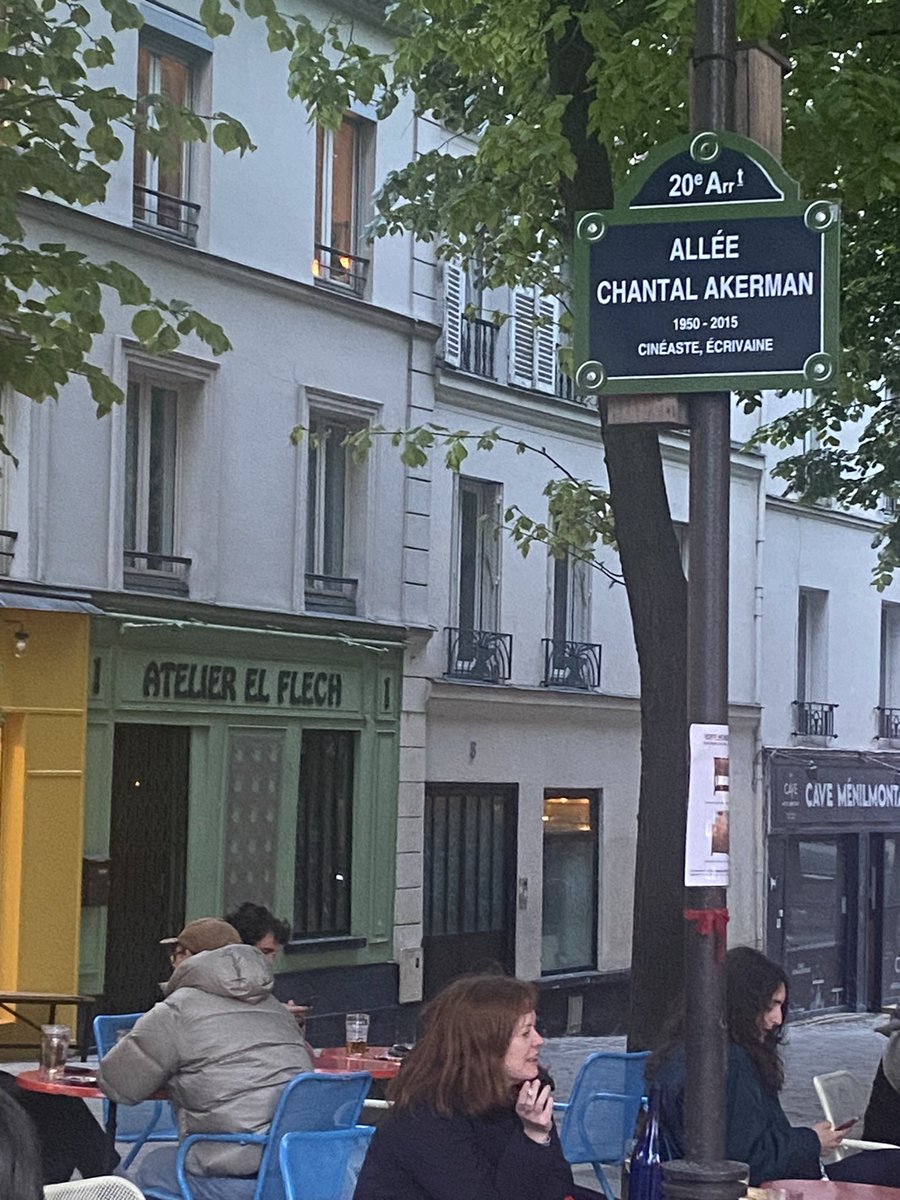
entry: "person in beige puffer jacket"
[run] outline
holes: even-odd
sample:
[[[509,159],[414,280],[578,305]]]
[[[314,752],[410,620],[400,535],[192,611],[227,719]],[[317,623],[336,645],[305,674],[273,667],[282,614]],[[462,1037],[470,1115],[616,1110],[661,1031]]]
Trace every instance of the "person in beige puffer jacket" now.
[[[145,1014],[102,1060],[98,1082],[107,1096],[118,1103],[133,1104],[145,1100],[165,1086],[176,1113],[180,1138],[196,1133],[265,1132],[285,1084],[298,1073],[313,1069],[309,1051],[292,1015],[272,994],[273,975],[263,954],[254,947],[238,944],[191,954],[180,962],[163,988],[166,998]],[[252,1197],[261,1156],[260,1147],[209,1143],[193,1147],[187,1163],[196,1200],[241,1200]],[[155,1185],[179,1192],[175,1171],[176,1145],[165,1145],[141,1152],[128,1174],[142,1190]]]

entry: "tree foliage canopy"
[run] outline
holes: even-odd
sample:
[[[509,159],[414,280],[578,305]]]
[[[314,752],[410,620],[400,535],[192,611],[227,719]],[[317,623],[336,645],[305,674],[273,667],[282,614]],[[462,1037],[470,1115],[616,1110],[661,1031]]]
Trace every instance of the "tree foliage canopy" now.
[[[365,60],[364,91],[386,115],[404,93],[413,96],[417,113],[431,116],[449,135],[390,174],[376,195],[372,237],[407,231],[426,241],[439,239],[438,255],[476,262],[489,286],[535,283],[550,293],[565,295],[572,212],[576,207],[610,207],[615,186],[648,148],[687,130],[689,65],[694,14],[691,0],[584,0],[522,0],[513,22],[503,0],[397,0],[387,9],[397,53],[390,63]],[[784,457],[775,470],[795,494],[811,502],[831,495],[844,504],[879,509],[884,493],[900,498],[900,333],[900,200],[900,9],[894,0],[737,0],[738,35],[745,40],[765,38],[792,64],[784,86],[785,165],[808,197],[831,196],[843,203],[843,368],[840,384],[760,429],[754,440],[790,449],[812,429],[816,447]],[[351,27],[332,26],[316,47],[321,59],[296,92],[319,119],[334,123],[357,92]],[[885,585],[900,557],[900,532],[889,524],[882,535],[875,581]],[[592,196],[573,192],[577,165],[584,178],[585,156],[591,156]],[[574,95],[565,68],[582,68],[585,87]],[[859,429],[859,442],[840,436],[850,423]],[[329,66],[336,56],[343,64],[338,78]],[[761,399],[750,395],[742,400],[752,410]]]
[[[287,17],[272,0],[201,0],[200,15],[211,35],[228,35],[240,15],[264,21],[271,50],[288,52],[287,87],[314,119],[335,127],[353,98],[375,105],[378,117],[387,117],[404,95],[448,136],[387,176],[375,199],[372,237],[407,230],[424,240],[439,239],[438,254],[477,261],[489,286],[536,283],[547,291],[565,294],[571,211],[584,197],[572,194],[577,167],[589,156],[595,207],[611,205],[614,185],[648,148],[686,130],[694,0],[519,0],[513,18],[504,0],[393,0],[385,10],[394,53],[374,53],[351,19],[331,18],[320,26],[304,14]],[[116,35],[139,27],[143,19],[132,0],[101,0],[106,18],[73,0],[8,0],[0,30],[0,311],[5,336],[0,381],[37,400],[56,395],[72,373],[85,375],[101,412],[122,395],[88,358],[93,337],[103,328],[102,295],[107,288],[134,311],[133,332],[147,347],[164,353],[193,332],[219,353],[229,346],[224,332],[183,301],[158,299],[133,272],[116,263],[97,264],[60,244],[29,244],[18,213],[21,194],[29,191],[80,206],[103,200],[127,130],[158,155],[172,142],[212,139],[220,150],[245,152],[253,147],[245,127],[225,113],[198,114],[153,97],[123,95],[96,73],[114,62]],[[777,469],[800,495],[876,507],[883,493],[900,494],[894,435],[900,386],[897,267],[900,218],[900,13],[895,0],[737,0],[738,32],[742,39],[767,38],[792,63],[785,87],[785,165],[808,195],[834,194],[844,207],[844,373],[840,386],[762,430],[758,436],[788,447],[809,428],[821,435],[814,454],[788,456]],[[848,449],[836,435],[848,420],[863,422],[861,445]],[[881,568],[888,572],[896,561],[900,539],[891,531],[882,548]]]
[[[31,192],[81,207],[105,200],[110,177],[107,166],[122,157],[126,130],[142,141],[151,154],[162,154],[171,143],[204,140],[211,134],[219,149],[246,152],[252,145],[242,124],[222,112],[206,119],[159,96],[132,97],[97,82],[97,73],[114,62],[116,34],[141,27],[142,14],[130,0],[103,0],[106,18],[71,0],[6,0],[0,22],[0,355],[0,391],[5,385],[37,401],[56,396],[72,375],[84,375],[100,412],[122,398],[120,390],[88,359],[94,336],[103,330],[103,290],[114,292],[121,304],[135,309],[132,332],[150,351],[174,350],[182,337],[195,333],[218,354],[230,345],[222,329],[181,299],[159,300],[133,271],[116,262],[97,263],[62,243],[34,243],[27,238],[20,213],[22,193]]]

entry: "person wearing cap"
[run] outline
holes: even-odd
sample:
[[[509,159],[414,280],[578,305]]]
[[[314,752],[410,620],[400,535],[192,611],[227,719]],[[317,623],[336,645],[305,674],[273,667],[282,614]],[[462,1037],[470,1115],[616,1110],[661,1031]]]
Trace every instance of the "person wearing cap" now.
[[[310,1054],[293,1018],[272,994],[273,976],[266,957],[255,947],[244,945],[234,927],[214,917],[190,921],[177,936],[163,941],[171,946],[172,976],[163,987],[165,998],[141,1018],[99,1063],[99,1085],[107,1096],[118,1103],[133,1104],[146,1100],[165,1087],[176,1114],[180,1138],[197,1133],[259,1133],[267,1130],[284,1085],[298,1073],[312,1069]],[[252,1200],[261,1154],[260,1147],[211,1142],[197,1144],[187,1157],[194,1200]],[[162,1145],[143,1151],[126,1174],[143,1190],[159,1188],[180,1192],[175,1171],[176,1145]]]

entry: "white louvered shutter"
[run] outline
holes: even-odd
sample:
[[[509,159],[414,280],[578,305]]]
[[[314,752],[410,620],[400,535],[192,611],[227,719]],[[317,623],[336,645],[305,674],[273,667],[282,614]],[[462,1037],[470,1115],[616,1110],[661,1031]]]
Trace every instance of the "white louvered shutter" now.
[[[457,260],[444,261],[443,268],[444,319],[444,360],[447,365],[457,367],[461,364],[464,310],[464,275],[460,264]]]
[[[588,563],[578,558],[570,557],[570,574],[571,608],[569,623],[571,641],[589,642],[590,636],[591,596],[592,570]]]
[[[534,313],[534,297],[531,290],[515,288],[512,295],[512,316],[509,325],[509,375],[511,383],[531,388],[534,384],[534,364],[535,342]]]
[[[537,315],[542,323],[535,328],[534,349],[534,387],[540,392],[556,395],[558,363],[558,308],[556,296],[539,295],[536,304]]]

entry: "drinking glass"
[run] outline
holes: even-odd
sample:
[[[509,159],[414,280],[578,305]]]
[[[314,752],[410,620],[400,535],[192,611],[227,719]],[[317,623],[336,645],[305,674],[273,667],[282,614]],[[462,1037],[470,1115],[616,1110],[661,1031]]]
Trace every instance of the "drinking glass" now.
[[[347,1014],[345,1019],[346,1051],[348,1055],[363,1056],[366,1052],[370,1017],[368,1013],[355,1012]]]
[[[48,1080],[61,1079],[64,1073],[71,1035],[69,1026],[56,1024],[46,1024],[41,1026],[40,1067],[41,1075]]]

